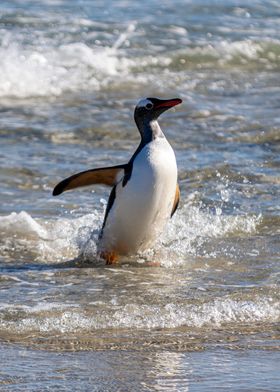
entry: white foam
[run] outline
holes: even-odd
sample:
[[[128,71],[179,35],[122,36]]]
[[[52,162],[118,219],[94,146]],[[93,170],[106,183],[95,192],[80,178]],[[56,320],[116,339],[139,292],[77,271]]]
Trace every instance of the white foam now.
[[[197,255],[199,250],[206,241],[217,238],[224,238],[230,236],[251,234],[255,232],[257,227],[261,220],[261,216],[249,215],[223,215],[221,210],[214,214],[209,211],[205,211],[197,207],[187,203],[183,208],[176,213],[168,225],[166,230],[156,246],[154,250],[150,250],[144,253],[146,258],[156,258],[161,260],[161,266],[170,267],[186,263],[186,259],[187,255]],[[211,257],[215,256],[212,251]],[[207,256],[207,252],[204,256]]]
[[[237,60],[237,64],[257,63],[268,68],[279,65],[279,42],[275,40],[260,41],[256,42],[249,39],[232,42],[224,40],[209,44],[209,41],[203,41],[193,48],[184,41],[182,44],[183,50],[168,50],[168,56],[161,54],[155,56],[149,53],[136,55],[129,50],[129,41],[133,39],[137,26],[136,22],[131,22],[125,30],[115,37],[115,43],[110,46],[101,46],[101,42],[90,45],[81,41],[63,43],[59,42],[47,43],[42,37],[30,45],[26,45],[22,39],[6,30],[1,30],[0,55],[0,97],[12,97],[21,98],[58,96],[66,92],[73,92],[82,90],[97,91],[113,84],[139,83],[141,86],[153,84],[158,87],[167,86],[174,87],[174,82],[171,76],[173,60],[182,64],[194,61],[207,66],[209,62],[216,66],[226,66],[233,60]],[[171,30],[176,38],[183,38],[187,33],[184,28],[173,26]],[[92,25],[93,21],[78,19],[72,23],[80,27],[86,24]],[[179,75],[176,69],[176,78],[174,78],[177,88]],[[156,67],[160,68],[161,72],[155,72]],[[181,77],[186,80],[186,74]],[[162,68],[167,71],[162,73]]]
[[[46,302],[39,302],[33,306],[27,305],[12,304],[4,303],[0,303],[0,310],[1,312],[7,310],[9,310],[11,313],[24,312],[28,314],[34,314],[44,312],[45,314],[52,311],[57,310],[63,311],[68,308],[76,308],[80,306],[76,304],[65,304]]]
[[[0,97],[13,97],[20,98],[52,96],[58,96],[67,91],[76,91],[82,89],[91,89],[95,91],[109,84],[112,77],[118,75],[118,78],[126,74],[131,62],[119,53],[118,49],[122,42],[117,42],[115,47],[106,47],[94,46],[90,47],[83,42],[79,42],[61,45],[57,47],[46,47],[40,46],[26,47],[9,37],[5,41],[0,48]]]
[[[23,235],[25,239],[33,238],[35,237],[37,238],[41,236],[47,236],[47,230],[41,225],[32,218],[29,214],[23,211],[19,213],[12,212],[9,216],[0,216],[0,230],[7,235],[11,234],[10,235],[19,237]]]
[[[0,231],[2,235],[0,248],[10,249],[13,251],[17,249],[22,249],[23,245],[27,251],[37,254],[36,260],[43,262],[52,262],[72,259],[78,255],[84,247],[87,242],[91,239],[94,244],[96,243],[97,233],[101,223],[101,214],[95,211],[91,214],[86,215],[82,217],[71,219],[67,219],[63,218],[55,220],[50,220],[34,219],[27,213],[23,211],[19,213],[11,213],[10,215],[0,217]]]
[[[278,322],[280,317],[280,303],[267,297],[253,299],[255,301],[237,301],[229,298],[219,299],[199,305],[170,303],[165,305],[141,305],[130,303],[120,307],[102,305],[102,310],[94,308],[92,313],[88,311],[84,312],[75,306],[69,305],[65,306],[56,304],[42,305],[35,305],[33,309],[29,306],[17,308],[17,306],[9,307],[2,307],[2,314],[10,314],[14,317],[18,310],[20,310],[19,319],[11,321],[10,317],[2,319],[0,325],[1,330],[15,330],[19,332],[26,332],[37,331],[49,333],[58,332],[62,333],[69,332],[79,332],[110,328],[125,328],[144,329],[185,327],[194,328],[209,328],[213,329],[236,324],[243,324],[247,325],[255,323],[271,323]]]
[[[254,60],[258,58],[260,54],[261,54],[265,51],[261,42],[255,42],[249,39],[239,41],[233,41],[221,40],[214,44],[209,44],[208,42],[202,43],[198,46],[191,48],[187,48],[186,52],[192,55],[212,56],[220,59],[221,63],[219,64],[225,63],[232,60],[235,56],[239,55],[245,58]]]
[[[0,217],[0,232],[2,232],[2,247],[20,248],[24,245],[26,249],[35,253],[37,261],[44,262],[57,262],[70,259],[82,254],[91,259],[96,261],[96,248],[98,235],[103,219],[103,213],[95,210],[92,214],[87,214],[77,218],[61,218],[46,220],[32,218],[27,212],[13,213]],[[170,221],[165,232],[153,249],[135,258],[141,260],[142,256],[146,259],[157,258],[163,266],[170,267],[186,263],[186,255],[195,255],[204,242],[210,239],[233,235],[252,234],[255,230],[261,218],[253,215],[244,215],[236,216],[217,214],[202,210],[198,207],[187,204],[180,209]]]
[[[228,41],[221,41],[221,42],[217,47],[217,52],[220,54],[224,54],[225,56],[224,60],[228,61],[232,60],[233,57],[237,55],[241,55],[249,59],[256,59],[260,56],[258,55],[263,52],[263,50],[262,46],[258,43],[253,42],[252,40],[248,39],[249,40],[237,41],[229,43]],[[221,57],[221,61],[223,60]]]

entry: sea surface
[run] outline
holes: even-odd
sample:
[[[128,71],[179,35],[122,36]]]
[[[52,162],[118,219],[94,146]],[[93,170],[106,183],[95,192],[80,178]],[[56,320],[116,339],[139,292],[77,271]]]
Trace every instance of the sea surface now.
[[[280,2],[276,0],[148,0],[136,1],[44,0],[38,1],[2,0],[0,6],[0,361],[0,391],[258,391],[280,391],[279,319],[280,202]],[[160,116],[160,124],[175,151],[178,163],[181,198],[179,208],[153,249],[121,260],[120,266],[107,267],[97,259],[96,244],[110,190],[101,186],[79,189],[52,198],[52,188],[62,179],[81,170],[127,162],[139,143],[139,135],[133,120],[133,110],[139,99],[148,96],[166,98],[180,97],[184,103]],[[160,263],[160,267],[151,267],[150,262]]]

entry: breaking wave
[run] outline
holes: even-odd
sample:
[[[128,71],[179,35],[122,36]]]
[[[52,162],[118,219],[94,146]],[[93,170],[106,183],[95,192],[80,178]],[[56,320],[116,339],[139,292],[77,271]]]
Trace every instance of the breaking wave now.
[[[216,299],[212,302],[207,302],[200,305],[170,303],[163,305],[151,305],[127,304],[121,307],[110,306],[105,304],[98,310],[90,314],[80,309],[78,305],[71,304],[63,305],[55,304],[38,304],[34,306],[8,305],[0,304],[1,329],[24,333],[32,331],[38,331],[42,333],[59,333],[89,331],[110,328],[130,328],[143,329],[187,327],[192,328],[202,328],[206,327],[217,328],[226,325],[241,323],[245,324],[265,322],[273,323],[279,321],[280,313],[279,301],[263,297],[253,301],[235,300],[229,298],[221,299]]]
[[[0,55],[2,59],[0,69],[0,97],[15,97],[20,98],[54,96],[58,96],[65,92],[71,92],[83,89],[97,91],[108,84],[113,76],[127,68],[129,63],[128,59],[118,57],[116,49],[112,48],[92,48],[83,43],[74,43],[50,49],[44,51],[25,49],[16,44],[12,44],[7,48],[0,48]]]
[[[232,42],[224,41],[210,44],[191,45],[169,51],[168,55],[164,53],[150,54],[136,54],[128,48],[122,49],[122,44],[132,33],[136,27],[133,23],[122,35],[115,37],[115,43],[111,46],[98,46],[78,41],[56,46],[25,46],[9,37],[0,48],[0,56],[2,60],[0,64],[0,97],[24,98],[58,96],[68,92],[75,92],[85,90],[89,92],[94,92],[114,86],[137,85],[142,86],[152,84],[160,88],[163,82],[166,87],[174,88],[178,82],[178,76],[182,82],[187,76],[187,72],[193,68],[217,68],[225,70],[235,68],[277,70],[280,66],[280,43],[276,41],[256,41],[248,40]],[[171,77],[174,72],[175,78]]]
[[[102,224],[103,214],[97,211],[77,218],[61,218],[54,220],[34,219],[25,211],[18,213],[14,212],[7,216],[0,217],[0,230],[2,237],[0,248],[3,254],[18,250],[26,250],[33,253],[36,260],[43,263],[50,262],[61,262],[82,255],[94,262],[96,258],[96,247],[99,231]],[[187,255],[197,255],[205,242],[215,238],[254,233],[261,218],[255,215],[249,216],[244,215],[236,216],[224,215],[220,213],[216,214],[202,210],[198,207],[190,205],[184,205],[177,213],[168,225],[166,230],[156,245],[154,250],[147,251],[139,257],[139,261],[156,256],[160,259],[162,265],[168,267],[185,263]]]

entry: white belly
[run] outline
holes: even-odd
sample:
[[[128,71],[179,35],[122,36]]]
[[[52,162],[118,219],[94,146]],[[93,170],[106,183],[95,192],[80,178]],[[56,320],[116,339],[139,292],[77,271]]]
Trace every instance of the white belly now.
[[[136,252],[148,248],[157,238],[163,230],[171,214],[176,190],[177,178],[177,168],[175,156],[173,150],[165,138],[158,138],[145,146],[134,160],[132,174],[130,179],[124,187],[121,180],[116,187],[116,197],[107,219],[100,242],[100,249],[107,251],[114,251],[120,254],[127,254]]]

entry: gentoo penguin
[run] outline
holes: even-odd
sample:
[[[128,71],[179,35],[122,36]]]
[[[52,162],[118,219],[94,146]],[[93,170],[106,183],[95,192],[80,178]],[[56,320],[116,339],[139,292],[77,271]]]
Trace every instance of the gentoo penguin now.
[[[134,118],[141,136],[141,142],[127,164],[93,169],[82,172],[69,177],[57,184],[53,191],[54,196],[58,195],[65,191],[79,187],[95,184],[102,184],[112,187],[107,206],[98,244],[99,255],[109,264],[116,263],[120,255],[129,255],[149,248],[162,232],[168,220],[176,211],[179,201],[180,193],[177,181],[177,166],[174,151],[165,137],[157,121],[158,117],[164,112],[170,108],[181,103],[181,98],[164,100],[155,98],[146,98],[139,101],[134,112]]]

